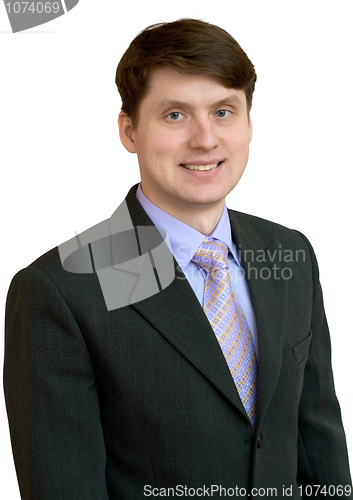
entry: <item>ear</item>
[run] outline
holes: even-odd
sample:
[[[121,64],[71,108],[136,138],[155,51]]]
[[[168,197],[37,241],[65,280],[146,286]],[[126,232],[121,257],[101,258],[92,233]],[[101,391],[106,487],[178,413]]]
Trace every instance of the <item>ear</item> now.
[[[131,119],[127,114],[121,111],[118,118],[119,132],[120,139],[124,147],[131,153],[136,153],[136,147],[135,143],[133,139],[133,129]]]
[[[253,124],[250,114],[250,109],[249,111],[248,117],[249,131],[249,143],[250,143],[252,139],[253,129]]]

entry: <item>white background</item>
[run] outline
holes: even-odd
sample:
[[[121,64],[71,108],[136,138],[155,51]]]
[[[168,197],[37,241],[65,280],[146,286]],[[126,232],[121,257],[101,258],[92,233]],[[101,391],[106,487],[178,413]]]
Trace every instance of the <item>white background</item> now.
[[[352,338],[351,237],[352,129],[353,102],[351,1],[330,2],[309,0],[222,0],[208,2],[196,0],[130,2],[82,0],[73,10],[54,21],[25,32],[12,34],[4,5],[0,4],[0,39],[1,61],[0,95],[1,227],[3,236],[1,244],[1,304],[5,303],[6,294],[12,276],[43,253],[85,229],[110,216],[139,177],[136,157],[126,152],[119,142],[117,123],[120,101],[114,82],[116,65],[130,42],[138,32],[150,24],[185,17],[194,17],[215,23],[229,31],[246,51],[256,68],[258,79],[253,104],[254,133],[249,163],[243,178],[227,200],[229,207],[275,221],[304,232],[313,244],[319,261],[327,315],[331,331],[336,389],[340,401],[350,453],[353,457],[353,407],[351,401],[352,387],[347,367],[351,364]],[[13,463],[4,404],[1,398],[0,409],[0,469],[2,474],[0,496],[6,500],[20,499]]]

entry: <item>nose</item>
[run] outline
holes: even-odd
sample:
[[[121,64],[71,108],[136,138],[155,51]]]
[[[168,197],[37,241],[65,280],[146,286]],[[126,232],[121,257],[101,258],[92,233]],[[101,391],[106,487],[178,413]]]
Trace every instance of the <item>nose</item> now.
[[[190,134],[189,144],[192,149],[200,149],[208,151],[217,147],[218,143],[218,139],[214,129],[214,127],[209,118],[197,118],[199,119],[194,119],[191,127]]]

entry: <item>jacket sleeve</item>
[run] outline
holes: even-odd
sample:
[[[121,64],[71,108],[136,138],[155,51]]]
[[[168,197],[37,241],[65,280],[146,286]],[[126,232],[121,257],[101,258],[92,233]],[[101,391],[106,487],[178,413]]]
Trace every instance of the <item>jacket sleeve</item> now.
[[[99,403],[95,383],[95,376],[82,334],[65,300],[51,279],[40,269],[31,266],[16,275],[11,284],[7,299],[5,335],[4,388],[14,458],[22,500],[108,500],[105,472],[106,453],[100,419]]]
[[[306,241],[311,259],[313,272],[313,287],[311,331],[312,336],[310,348],[305,369],[304,381],[299,410],[298,469],[298,482],[302,489],[303,498],[312,498],[315,494],[316,498],[353,498],[351,487],[352,483],[350,474],[346,440],[341,418],[340,408],[336,397],[331,364],[331,348],[329,332],[324,310],[322,292],[319,280],[319,274],[317,262],[311,245],[305,237],[301,235]],[[319,485],[320,489],[312,485]]]

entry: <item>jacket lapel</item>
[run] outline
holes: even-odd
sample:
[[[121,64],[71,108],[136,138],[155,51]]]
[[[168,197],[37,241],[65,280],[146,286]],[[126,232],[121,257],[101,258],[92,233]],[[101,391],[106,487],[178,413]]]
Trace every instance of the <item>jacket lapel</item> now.
[[[176,269],[176,277],[172,284],[159,293],[144,300],[131,305],[137,310],[201,373],[215,386],[247,417],[237,392],[228,367],[212,328],[205,314],[184,274]]]
[[[258,425],[264,416],[278,382],[281,367],[287,302],[287,281],[283,279],[275,279],[272,269],[273,263],[256,258],[268,250],[272,256],[275,249],[269,249],[266,244],[248,224],[244,222],[242,215],[229,210],[233,238],[243,258],[241,263],[244,268],[256,319],[259,351],[258,362],[258,394],[259,400]],[[264,271],[265,267],[271,270],[272,274],[268,279],[269,271]]]

